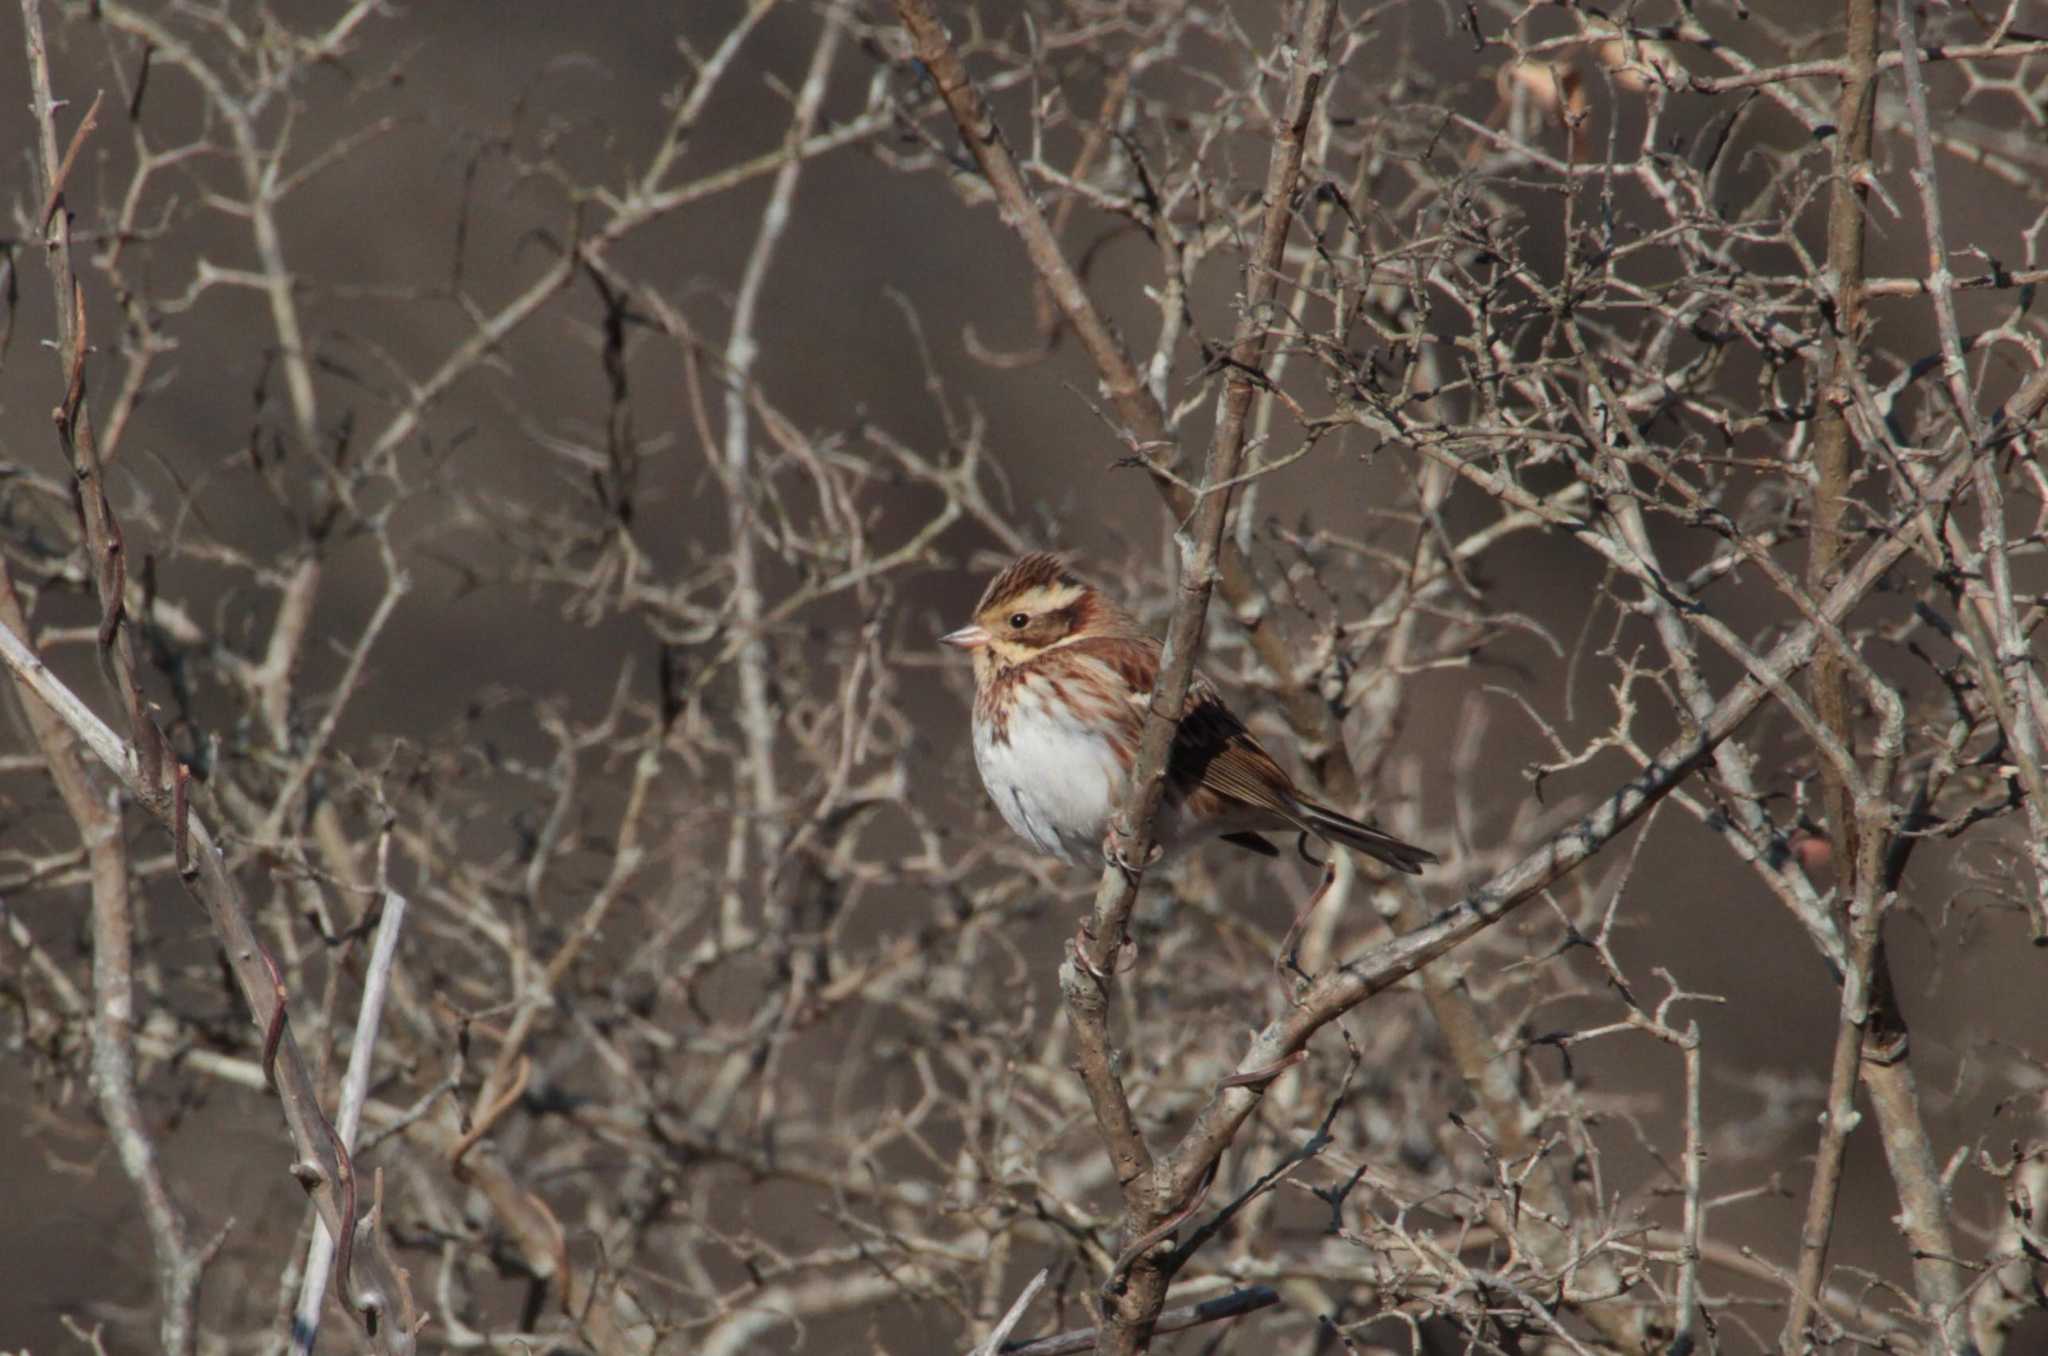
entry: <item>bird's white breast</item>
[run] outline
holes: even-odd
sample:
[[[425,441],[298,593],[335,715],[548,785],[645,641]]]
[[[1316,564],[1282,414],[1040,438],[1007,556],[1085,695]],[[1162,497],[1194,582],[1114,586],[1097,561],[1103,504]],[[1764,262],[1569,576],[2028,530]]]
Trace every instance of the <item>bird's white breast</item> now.
[[[1126,772],[1113,742],[1102,734],[1100,716],[1086,717],[1066,701],[1053,701],[1047,682],[1029,676],[1019,683],[1000,739],[994,723],[978,715],[974,723],[974,753],[982,779],[1008,825],[1038,848],[1071,863],[1100,865],[1103,838]]]

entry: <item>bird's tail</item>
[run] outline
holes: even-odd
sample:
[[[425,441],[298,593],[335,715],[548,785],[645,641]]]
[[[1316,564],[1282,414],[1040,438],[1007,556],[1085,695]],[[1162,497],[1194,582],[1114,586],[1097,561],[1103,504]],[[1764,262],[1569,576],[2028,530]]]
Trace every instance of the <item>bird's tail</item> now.
[[[1301,800],[1299,804],[1301,826],[1329,841],[1351,847],[1407,874],[1420,874],[1423,865],[1438,862],[1434,853],[1406,842],[1316,802]]]

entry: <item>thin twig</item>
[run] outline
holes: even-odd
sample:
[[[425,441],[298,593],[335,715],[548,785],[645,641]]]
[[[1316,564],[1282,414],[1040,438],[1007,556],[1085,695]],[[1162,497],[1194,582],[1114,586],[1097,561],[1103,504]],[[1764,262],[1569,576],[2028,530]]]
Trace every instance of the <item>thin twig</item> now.
[[[352,1155],[375,1059],[378,1031],[407,906],[406,896],[387,888],[380,901],[381,915],[372,945],[357,1021],[335,1121],[335,1132],[343,1151]],[[317,1338],[320,1313],[336,1244],[324,1221],[316,1218],[291,1335],[291,1351],[297,1356],[310,1356]],[[346,1293],[354,1221],[351,1217],[339,1265],[332,1272]]]
[[[792,212],[804,161],[796,152],[815,128],[844,27],[842,15],[828,7],[783,140],[787,157],[776,173],[739,283],[725,354],[724,441],[721,470],[727,486],[727,529],[734,580],[732,596],[743,641],[736,662],[740,691],[740,715],[751,794],[745,813],[733,815],[726,870],[735,881],[745,874],[747,830],[751,825],[762,860],[772,859],[783,828],[778,821],[780,801],[776,775],[778,717],[771,704],[768,642],[759,625],[765,611],[757,559],[759,536],[752,497],[757,493],[749,405],[755,360],[760,350],[754,326],[762,293]],[[734,911],[741,895],[728,892],[725,936],[737,935],[743,923]]]
[[[968,1356],[996,1356],[1020,1321],[1031,1303],[1046,1284],[1050,1273],[1042,1267],[1034,1276],[999,1322],[994,1327],[987,1338],[970,1352]]]

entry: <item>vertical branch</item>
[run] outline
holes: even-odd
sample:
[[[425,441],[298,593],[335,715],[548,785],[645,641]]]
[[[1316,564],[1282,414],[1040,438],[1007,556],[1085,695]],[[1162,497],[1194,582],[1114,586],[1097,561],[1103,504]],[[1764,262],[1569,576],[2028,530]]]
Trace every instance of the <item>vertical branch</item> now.
[[[1832,1052],[1827,1093],[1822,1114],[1822,1130],[1800,1234],[1800,1249],[1795,1284],[1780,1342],[1781,1353],[1790,1356],[1807,1348],[1807,1331],[1821,1287],[1845,1157],[1847,1139],[1859,1121],[1855,1097],[1878,940],[1878,921],[1873,910],[1856,906],[1850,916],[1848,959],[1842,980],[1840,1016]]]
[[[195,1249],[188,1243],[186,1224],[163,1181],[154,1146],[136,1094],[133,1055],[132,902],[129,865],[118,799],[97,792],[73,735],[56,712],[15,671],[15,686],[44,764],[85,846],[91,885],[93,946],[92,1089],[123,1169],[138,1194],[155,1264],[160,1307],[158,1337],[166,1356],[187,1356],[194,1350],[200,1286],[210,1251]],[[4,558],[0,558],[0,624],[26,648],[31,633]]]
[[[71,469],[82,543],[102,612],[97,639],[102,666],[127,712],[128,737],[117,736],[52,675],[30,646],[19,606],[0,633],[0,648],[24,691],[30,691],[121,780],[125,791],[172,834],[181,877],[205,907],[264,1040],[264,1066],[279,1095],[300,1158],[294,1168],[337,1236],[349,1235],[353,1209],[342,1204],[349,1168],[286,1020],[286,990],[259,942],[219,847],[188,805],[183,766],[165,767],[166,749],[143,693],[127,611],[127,554],[108,494],[86,394],[86,311],[62,199],[65,162],[58,157],[47,52],[38,0],[23,0],[24,29],[48,234],[46,258],[54,295],[64,396],[54,418]],[[191,1314],[204,1255],[187,1249],[132,1102],[130,959],[132,920],[125,882],[113,893],[114,858],[96,860],[95,919],[106,948],[95,978],[105,1032],[95,1032],[95,1083],[117,1094],[110,1123],[122,1139],[123,1163],[137,1179],[156,1240],[165,1297],[164,1346],[178,1353],[192,1349]],[[350,1302],[383,1351],[399,1356],[411,1351],[417,1319],[406,1278],[379,1237]],[[97,826],[87,841],[119,846],[119,817],[110,803],[79,824]]]
[[[1701,1041],[1697,1021],[1688,1023],[1677,1042],[1682,1053],[1684,1085],[1684,1141],[1682,1176],[1683,1204],[1680,1274],[1674,1305],[1673,1337],[1668,1350],[1675,1356],[1696,1349],[1700,1301],[1698,1275],[1701,1247],[1702,1213],[1701,1205],[1702,1173],[1706,1153],[1701,1116]]]
[[[2036,889],[2033,894],[2037,940],[2048,936],[2048,849],[2048,811],[2028,689],[2033,669],[2013,612],[2005,549],[2006,519],[1992,452],[1984,448],[1982,423],[1972,400],[1955,313],[1918,43],[1909,7],[1901,3],[1896,10],[1896,34],[1917,161],[1913,176],[1921,203],[1932,295],[1948,390],[1971,462],[1972,480],[1984,518],[1982,532],[1992,600],[1972,589],[1975,606],[1961,609],[1978,655],[1977,671],[2027,785],[2027,813],[2033,830]],[[1962,1275],[1949,1219],[1949,1199],[1921,1112],[1903,1017],[1898,1011],[1881,944],[1876,954],[1879,1005],[1866,1043],[1863,1075],[1899,1201],[1898,1224],[1911,1255],[1916,1294],[1947,1352],[1969,1347]],[[1902,736],[1896,704],[1887,708],[1876,752],[1887,765],[1897,759]],[[1859,875],[1880,873],[1886,853],[1872,851],[1858,867]],[[1868,834],[1888,835],[1888,817],[1874,804]],[[1885,897],[1899,886],[1895,878],[1884,881]],[[2015,711],[2013,679],[2020,697]]]
[[[123,703],[146,785],[155,791],[162,786],[163,744],[147,710],[138,677],[131,629],[126,624],[127,552],[106,491],[105,474],[86,396],[88,341],[84,290],[76,268],[69,228],[70,212],[64,199],[65,181],[76,160],[77,140],[60,160],[56,139],[56,110],[39,7],[34,0],[23,0],[24,30],[37,135],[37,178],[43,189],[46,267],[51,281],[63,397],[52,415],[72,476],[73,503],[101,614],[98,642],[103,671]],[[93,122],[90,113],[76,134],[84,136]]]
[[[159,1336],[167,1356],[184,1356],[195,1348],[199,1289],[207,1254],[190,1246],[182,1213],[173,1202],[160,1172],[154,1144],[137,1097],[134,1063],[133,904],[120,806],[121,792],[113,787],[100,796],[96,814],[74,818],[85,835],[91,873],[93,952],[92,1084],[124,1170],[140,1198],[155,1258],[160,1301]]]
[[[1852,435],[1848,417],[1849,373],[1856,363],[1864,318],[1864,203],[1867,196],[1876,76],[1877,0],[1845,0],[1847,69],[1838,100],[1835,155],[1828,222],[1828,280],[1836,304],[1816,426],[1807,583],[1812,597],[1824,597],[1835,582],[1849,541],[1843,529],[1852,479]],[[1832,1058],[1825,1126],[1816,1156],[1802,1228],[1796,1283],[1780,1342],[1787,1355],[1802,1348],[1825,1268],[1853,1103],[1866,1009],[1861,999],[1876,960],[1876,917],[1852,919],[1849,969],[1843,980],[1842,1020]],[[1816,715],[1843,747],[1855,751],[1848,705],[1845,658],[1831,639],[1824,638],[1808,677]],[[1845,893],[1852,893],[1858,857],[1856,823],[1846,777],[1826,759],[1821,769],[1828,824]]]
[[[381,895],[381,913],[365,973],[363,992],[334,1126],[341,1153],[352,1156],[372,1070],[385,998],[395,963],[407,905],[406,896],[388,888],[388,879]],[[337,1243],[324,1222],[316,1216],[289,1347],[292,1356],[311,1356],[317,1337],[321,1310]],[[345,1277],[349,1269],[346,1256],[332,1271]],[[344,1211],[345,1222],[353,1233],[354,1220]],[[353,1238],[343,1238],[342,1244],[352,1245]],[[357,1177],[351,1162],[350,1176]]]
[[[139,1196],[155,1263],[159,1301],[159,1341],[169,1356],[187,1356],[195,1347],[200,1281],[210,1252],[189,1245],[185,1222],[164,1184],[150,1133],[134,1090],[133,901],[118,789],[104,794],[95,787],[70,730],[16,669],[16,686],[50,775],[84,844],[90,872],[93,940],[92,1087],[124,1171]],[[56,114],[39,0],[22,0],[24,35],[36,136],[36,165],[44,206],[45,257],[52,284],[63,400],[54,416],[73,471],[75,504],[102,611],[99,639],[102,661],[128,709],[141,775],[152,792],[160,786],[162,745],[143,705],[130,634],[123,622],[126,567],[85,399],[86,338],[83,293],[74,271],[65,184],[94,118],[89,111],[62,158],[57,151]],[[0,561],[0,624],[27,650],[32,632],[4,563]]]
[[[777,850],[779,799],[776,772],[776,738],[779,724],[770,693],[772,656],[761,626],[765,608],[759,576],[751,481],[756,472],[748,407],[759,344],[754,331],[760,298],[777,250],[789,223],[804,160],[794,152],[811,136],[843,31],[839,14],[827,12],[785,136],[786,159],[777,173],[739,284],[725,357],[724,436],[723,458],[736,625],[744,638],[737,661],[741,722],[751,802],[734,826],[728,849],[728,879],[736,881],[745,871],[745,823],[751,817],[764,861]],[[745,921],[735,914],[743,893],[727,890],[724,936],[737,936]]]
[[[1220,566],[1229,573],[1225,533],[1233,483],[1242,468],[1247,424],[1271,327],[1270,311],[1294,211],[1293,198],[1316,102],[1324,81],[1336,9],[1333,0],[1310,0],[1301,9],[1286,108],[1269,160],[1260,235],[1245,269],[1242,305],[1201,489],[1193,497],[1166,492],[1183,519],[1181,597],[1172,617],[1128,792],[1111,839],[1130,869],[1109,864],[1098,887],[1091,928],[1061,969],[1061,985],[1076,1037],[1081,1071],[1104,1143],[1124,1190],[1127,1238],[1147,1236],[1183,1206],[1181,1200],[1159,1200],[1149,1151],[1125,1096],[1107,1029],[1106,990],[1151,845],[1152,822],[1163,796],[1168,755],[1186,696]],[[896,0],[917,57],[928,70],[1038,273],[1092,360],[1133,447],[1148,463],[1174,447],[1170,432],[1138,369],[1086,294],[1029,192],[992,113],[975,89],[929,0]],[[1136,1351],[1144,1345],[1164,1302],[1168,1278],[1155,1261],[1140,1256],[1098,1337],[1098,1351]],[[1283,648],[1268,658],[1276,673],[1291,675],[1292,665]],[[1241,586],[1233,605],[1254,611],[1250,588]]]
[[[1163,801],[1171,752],[1201,646],[1234,488],[1244,462],[1247,426],[1272,326],[1270,313],[1295,212],[1295,193],[1307,139],[1326,73],[1336,0],[1306,0],[1297,13],[1295,50],[1284,117],[1269,157],[1260,236],[1244,272],[1241,309],[1229,353],[1229,368],[1192,522],[1179,537],[1182,560],[1179,601],[1172,615],[1129,784],[1112,829],[1113,859],[1106,865],[1096,893],[1091,931],[1079,940],[1060,972],[1061,987],[1084,1054],[1081,1070],[1106,1145],[1122,1172],[1137,1169],[1124,1183],[1126,1239],[1151,1238],[1192,1204],[1179,1199],[1174,1182],[1159,1182],[1127,1104],[1110,1054],[1103,994],[1124,941],[1126,924],[1153,848],[1153,822]],[[1163,1262],[1148,1252],[1135,1259],[1128,1282],[1109,1308],[1096,1345],[1100,1352],[1135,1352],[1145,1347],[1165,1300],[1170,1273]]]
[[[2040,680],[2015,601],[2007,543],[2008,517],[1994,453],[1983,448],[1984,432],[1970,388],[1954,301],[1955,280],[1947,256],[1931,124],[1912,7],[1900,2],[1894,12],[1906,104],[1916,161],[1912,176],[1920,203],[1928,260],[1927,288],[1934,309],[1946,387],[1957,418],[1978,453],[1972,477],[1981,517],[1978,553],[1983,586],[1971,588],[1961,618],[1976,653],[1975,670],[2008,742],[2010,760],[2026,792],[2027,852],[2035,883],[2028,896],[2035,944],[2048,944],[2048,774],[2044,774]]]
[[[1853,477],[1853,437],[1848,418],[1850,374],[1858,362],[1866,308],[1864,293],[1865,203],[1868,193],[1876,76],[1877,0],[1846,0],[1848,74],[1842,85],[1836,124],[1836,152],[1829,198],[1827,270],[1835,307],[1817,416],[1807,583],[1812,597],[1823,597],[1834,584],[1851,537],[1843,529]],[[1818,653],[1809,681],[1815,711],[1843,745],[1852,749],[1845,660],[1831,641]],[[1842,777],[1823,768],[1828,825],[1835,839],[1835,860],[1848,872],[1856,859],[1854,816]]]
[[[1164,798],[1170,751],[1200,649],[1230,506],[1245,456],[1247,423],[1272,327],[1272,305],[1289,234],[1295,219],[1294,194],[1315,106],[1327,68],[1327,52],[1336,9],[1332,0],[1308,0],[1301,12],[1286,114],[1269,159],[1260,237],[1245,268],[1241,310],[1229,352],[1227,377],[1192,519],[1179,537],[1181,598],[1168,626],[1159,672],[1145,720],[1128,797],[1119,816],[1128,869],[1107,865],[1097,894],[1087,959],[1100,969],[1111,965],[1123,941],[1124,925],[1152,850],[1152,822]]]
[[[1898,1191],[1899,1209],[1894,1219],[1910,1254],[1916,1294],[1929,1324],[1940,1334],[1942,1350],[1953,1353],[1968,1350],[1964,1281],[1949,1220],[1949,1195],[1923,1119],[1912,1065],[1902,1044],[1894,1044],[1884,1051],[1866,1056],[1863,1075],[1890,1173]]]

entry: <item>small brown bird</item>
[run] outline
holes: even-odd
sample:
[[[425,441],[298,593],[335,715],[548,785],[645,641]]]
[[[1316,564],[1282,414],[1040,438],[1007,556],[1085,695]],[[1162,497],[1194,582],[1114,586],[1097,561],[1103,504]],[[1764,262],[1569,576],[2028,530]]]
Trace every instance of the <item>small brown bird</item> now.
[[[976,762],[986,787],[1009,826],[1035,846],[1070,863],[1100,867],[1110,821],[1128,780],[1161,661],[1161,646],[1099,590],[1076,579],[1057,556],[1034,552],[1012,563],[988,585],[970,624],[943,637],[943,642],[972,653],[976,680],[973,727]],[[1170,757],[1166,797],[1154,833],[1167,856],[1212,836],[1265,855],[1277,855],[1259,831],[1293,829],[1354,848],[1412,875],[1437,857],[1308,798],[1229,709],[1209,682],[1196,675]]]

